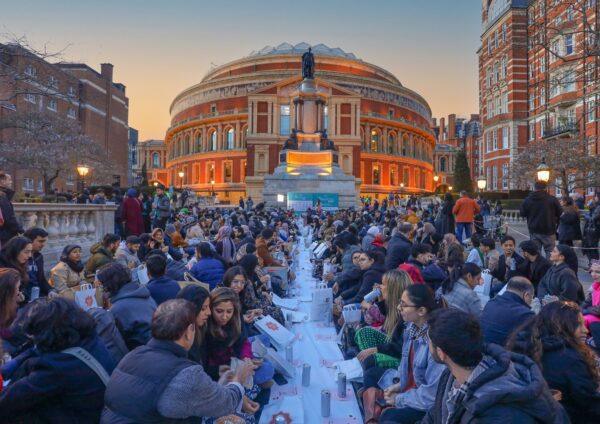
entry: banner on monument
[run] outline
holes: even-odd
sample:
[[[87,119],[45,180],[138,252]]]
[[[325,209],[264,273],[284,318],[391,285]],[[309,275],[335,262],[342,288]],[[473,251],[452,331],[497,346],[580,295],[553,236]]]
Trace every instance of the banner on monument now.
[[[337,211],[339,207],[339,198],[338,193],[313,193],[293,192],[289,192],[287,196],[287,205],[288,209],[292,208],[297,212],[304,212],[310,207],[314,209],[319,201],[323,210],[330,211]]]

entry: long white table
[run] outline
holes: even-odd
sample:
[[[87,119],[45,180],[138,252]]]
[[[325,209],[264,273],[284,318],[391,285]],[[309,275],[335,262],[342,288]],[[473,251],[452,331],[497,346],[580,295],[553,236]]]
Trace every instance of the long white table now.
[[[292,379],[285,386],[274,385],[271,390],[271,401],[276,401],[288,396],[296,397],[301,400],[304,411],[304,424],[361,424],[363,421],[353,388],[348,381],[347,386],[347,393],[345,398],[339,398],[337,394],[337,383],[332,363],[345,359],[336,342],[336,333],[333,324],[328,325],[321,321],[307,321],[300,323],[294,324],[292,330],[296,337],[294,344],[294,365],[296,369],[296,378]],[[299,250],[296,282],[293,287],[299,289],[297,295],[302,298],[310,297],[317,283],[312,276],[312,265],[309,259],[309,253],[301,239],[298,244]],[[329,389],[331,396],[330,417],[324,419],[321,415],[321,393],[322,389]],[[311,365],[311,379],[309,387],[302,387],[302,367],[305,362]],[[302,302],[299,309],[310,317],[310,303]],[[263,421],[266,417],[261,417],[261,423],[269,421]]]

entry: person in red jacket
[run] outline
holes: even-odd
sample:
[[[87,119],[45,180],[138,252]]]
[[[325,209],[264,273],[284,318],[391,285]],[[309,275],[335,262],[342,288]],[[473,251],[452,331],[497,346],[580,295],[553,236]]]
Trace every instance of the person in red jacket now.
[[[456,228],[456,238],[462,243],[463,239],[462,237],[463,229],[466,236],[465,238],[470,238],[475,215],[480,212],[480,208],[476,201],[470,198],[465,191],[460,191],[460,199],[455,204],[452,211],[455,216]]]
[[[134,235],[137,236],[141,235],[144,231],[144,226],[142,214],[142,206],[140,201],[137,196],[138,194],[136,190],[131,188],[127,191],[127,195],[122,204],[121,211],[123,224],[126,236]]]

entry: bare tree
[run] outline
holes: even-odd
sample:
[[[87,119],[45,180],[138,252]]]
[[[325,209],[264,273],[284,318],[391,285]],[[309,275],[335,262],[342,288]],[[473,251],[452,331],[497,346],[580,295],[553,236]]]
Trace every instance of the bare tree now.
[[[15,111],[8,120],[8,124],[13,128],[1,144],[3,154],[0,160],[0,165],[6,164],[35,171],[42,177],[47,195],[58,177],[67,178],[72,175],[78,163],[84,163],[92,169],[92,180],[99,183],[105,183],[110,181],[113,174],[118,173],[114,164],[110,159],[110,153],[88,136],[82,133],[77,121],[72,119],[59,117],[55,113],[44,111]]]

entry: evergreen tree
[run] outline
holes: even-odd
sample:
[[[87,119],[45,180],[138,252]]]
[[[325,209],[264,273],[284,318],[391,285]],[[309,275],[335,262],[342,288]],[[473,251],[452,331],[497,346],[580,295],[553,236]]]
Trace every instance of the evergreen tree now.
[[[149,185],[147,177],[147,168],[146,163],[144,160],[141,171],[142,177],[142,181],[141,186],[145,187]]]
[[[460,192],[460,191],[464,190],[471,193],[473,186],[469,168],[465,151],[462,150],[457,153],[454,174],[454,191]]]

